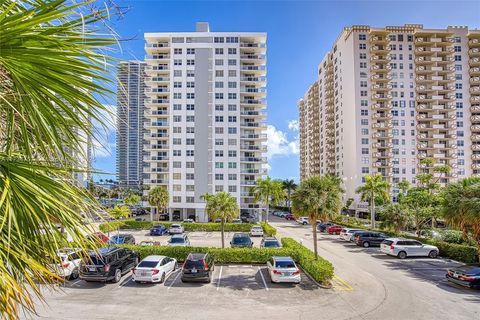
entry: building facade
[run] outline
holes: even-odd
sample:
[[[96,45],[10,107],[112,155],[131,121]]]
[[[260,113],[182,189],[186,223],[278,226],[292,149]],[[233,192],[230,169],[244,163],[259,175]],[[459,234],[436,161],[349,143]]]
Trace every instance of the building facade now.
[[[118,80],[117,91],[117,111],[116,160],[117,176],[120,187],[141,190],[143,182],[143,170],[144,116],[145,84],[145,62],[139,61],[121,61],[118,66],[117,75]]]
[[[395,185],[402,180],[407,180],[415,185],[417,173],[433,173],[433,167],[428,167],[420,163],[423,158],[434,158],[434,166],[446,164],[453,168],[452,172],[445,174],[434,173],[443,185],[465,176],[480,174],[480,31],[456,26],[443,29],[427,29],[420,25],[403,25],[378,28],[367,26],[346,27],[318,66],[318,79],[299,102],[301,158],[300,170],[302,178],[317,174],[334,174],[343,178],[346,197],[359,199],[354,190],[362,184],[365,175],[380,173],[393,185],[392,194],[394,201],[399,192]],[[318,94],[309,92],[318,86]]]
[[[266,122],[266,33],[210,32],[208,23],[197,23],[196,32],[164,33],[145,33],[146,62],[145,139],[145,161],[144,184],[149,187],[162,186],[168,189],[170,197],[169,209],[170,219],[180,219],[193,218],[197,221],[208,221],[202,194],[224,191],[234,195],[242,211],[258,212],[258,206],[253,200],[252,189],[257,179],[266,173]]]

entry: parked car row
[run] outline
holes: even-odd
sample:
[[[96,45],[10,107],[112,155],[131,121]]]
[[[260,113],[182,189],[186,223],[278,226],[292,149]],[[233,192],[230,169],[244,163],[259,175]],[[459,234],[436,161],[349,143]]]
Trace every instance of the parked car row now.
[[[288,212],[281,211],[277,210],[273,210],[271,211],[272,215],[280,217],[285,219],[288,220],[294,221],[295,219],[294,215]]]

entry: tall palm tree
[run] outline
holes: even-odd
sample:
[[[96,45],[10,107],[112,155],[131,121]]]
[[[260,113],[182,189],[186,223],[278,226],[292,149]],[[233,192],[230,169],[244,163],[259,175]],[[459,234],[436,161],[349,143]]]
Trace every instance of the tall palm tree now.
[[[169,201],[169,195],[168,191],[165,187],[161,186],[157,186],[150,190],[148,194],[148,200],[149,204],[156,207],[157,209],[157,214],[161,213],[159,212],[164,212],[168,205]],[[153,213],[151,209],[150,212],[150,220],[153,221]]]
[[[292,192],[296,189],[297,185],[293,179],[285,179],[287,180],[283,180],[282,185],[283,183],[283,189],[285,190],[287,203],[290,213],[291,211],[291,196]]]
[[[100,103],[110,92],[105,88],[108,83],[108,70],[112,60],[101,51],[116,42],[113,37],[96,33],[103,26],[98,22],[107,16],[105,9],[90,13],[84,10],[84,3],[74,4],[60,1],[0,0],[0,247],[0,313],[7,318],[17,318],[23,308],[35,313],[34,297],[42,298],[41,285],[54,283],[59,280],[46,266],[57,258],[56,252],[61,244],[58,240],[62,236],[56,227],[58,223],[71,236],[74,247],[86,248],[96,244],[88,242],[83,235],[92,231],[82,223],[82,215],[97,211],[95,201],[87,190],[81,189],[73,183],[72,172],[89,172],[81,163],[85,155],[82,148],[87,136],[93,136],[95,132],[90,124],[92,120],[101,124],[105,122],[102,113],[109,111]]]
[[[253,188],[254,200],[256,202],[260,202],[264,204],[266,208],[266,221],[268,221],[269,208],[271,204],[277,204],[283,197],[284,193],[283,189],[282,182],[278,180],[274,180],[269,177],[257,179],[255,187]],[[262,215],[260,212],[260,221],[262,221]]]
[[[321,177],[317,176],[313,176],[303,181],[300,185],[294,192],[292,196],[292,205],[293,213],[297,216],[302,216],[306,215],[309,217],[309,221],[312,227],[314,247],[315,257],[318,258],[317,237],[317,225],[316,221],[319,219],[324,220],[331,220],[341,211],[341,195],[343,191],[341,187],[341,181],[338,177],[332,176],[325,176]]]
[[[227,192],[220,192],[213,194],[205,193],[202,197],[206,203],[206,210],[210,220],[214,221],[217,219],[221,219],[221,228],[222,248],[226,247],[225,246],[224,239],[224,228],[225,222],[229,221],[239,216],[239,208],[236,199]]]
[[[369,202],[370,207],[371,225],[372,228],[375,228],[375,202],[379,200],[388,200],[389,196],[390,184],[385,180],[381,174],[374,175],[366,175],[364,185],[357,188],[355,192],[361,194],[361,200]]]

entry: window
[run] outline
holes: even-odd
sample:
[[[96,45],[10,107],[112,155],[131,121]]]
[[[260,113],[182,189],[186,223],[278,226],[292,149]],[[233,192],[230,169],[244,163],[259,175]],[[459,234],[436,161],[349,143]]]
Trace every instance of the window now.
[[[215,93],[215,99],[221,100],[222,98],[223,100],[223,93]]]
[[[186,98],[189,99],[195,99],[195,93],[187,93]]]
[[[186,163],[186,168],[188,168],[193,169],[194,167],[194,162],[188,161]]]
[[[360,59],[366,59],[367,57],[366,53],[360,53],[359,56]]]
[[[173,138],[172,141],[173,144],[176,145],[181,145],[182,141],[181,143],[181,138]]]
[[[173,118],[173,122],[180,122],[182,121],[182,117],[179,115],[174,115]]]
[[[461,52],[461,46],[454,46],[454,51],[457,52]]]
[[[369,168],[367,167],[362,167],[362,174],[368,174],[369,172]]]
[[[237,60],[233,59],[229,59],[228,61],[228,65],[231,66],[235,66],[237,64]]]
[[[187,66],[191,66],[195,65],[195,60],[191,59],[187,59]]]
[[[236,134],[237,132],[237,128],[235,127],[229,127],[228,129],[228,133],[231,134]]]
[[[182,128],[180,127],[173,127],[173,133],[182,133]]]
[[[194,173],[186,173],[186,180],[194,180]]]
[[[192,115],[187,115],[186,118],[186,122],[193,122],[195,121],[195,117]]]
[[[177,157],[181,156],[181,150],[173,150],[173,156],[177,156],[175,157],[179,156]]]
[[[232,88],[237,88],[237,83],[235,82],[228,82],[228,88],[234,89]]]
[[[237,163],[235,162],[228,162],[228,167],[229,169],[233,169],[237,168]]]
[[[195,82],[190,81],[186,83],[186,87],[189,88],[195,88]]]
[[[173,190],[176,191],[180,191],[183,189],[181,188],[182,186],[178,184],[174,184],[173,186]]]
[[[215,50],[215,54],[223,54],[224,53],[223,48],[216,48]]]
[[[223,157],[224,155],[223,150],[215,150],[215,157]]]
[[[215,107],[215,111],[224,111],[224,106],[220,104],[216,104]]]
[[[182,75],[182,70],[174,70],[174,77],[181,77]]]
[[[191,138],[187,138],[186,141],[186,145],[194,145],[195,143],[195,139]]]
[[[228,48],[228,54],[236,54],[237,52],[236,48]]]
[[[364,41],[362,40],[366,40],[366,34],[359,34],[359,40]]]
[[[215,122],[223,122],[223,116],[215,116]]]
[[[194,197],[190,196],[187,196],[186,199],[186,203],[194,203],[195,201],[194,202]]]
[[[173,110],[178,111],[182,110],[181,104],[173,104]]]
[[[172,175],[174,180],[180,180],[181,178],[181,173],[173,173],[173,175]]]
[[[215,145],[218,146],[224,145],[224,139],[215,139]]]
[[[235,105],[229,104],[228,107],[228,111],[235,111],[237,110],[237,106]]]
[[[365,62],[360,62],[360,68],[367,68],[367,63]]]
[[[237,117],[235,116],[229,116],[228,118],[228,122],[233,123],[237,122]]]
[[[219,173],[215,174],[215,180],[223,180],[223,174],[217,174]]]
[[[174,94],[173,98],[176,99],[181,99],[182,98],[182,94],[180,93],[174,93]]]
[[[181,201],[181,196],[173,196],[172,199],[173,202],[176,203],[180,203]]]
[[[214,42],[217,43],[224,43],[224,38],[222,37],[214,37]]]
[[[231,77],[236,77],[236,70],[229,70],[228,72],[228,76]]]
[[[364,135],[368,135],[369,131],[368,129],[364,128],[361,129],[361,134]]]
[[[174,54],[182,54],[182,49],[180,48],[175,48],[174,50]]]
[[[194,70],[187,70],[187,77],[194,77],[195,75]]]
[[[361,151],[362,155],[368,155],[369,153],[369,149],[367,148],[362,148]]]
[[[228,153],[228,157],[236,157],[237,155],[237,151],[235,150],[229,150]]]
[[[181,66],[182,64],[182,60],[180,59],[174,59],[174,65],[177,66]]]
[[[186,156],[194,156],[194,150],[187,150],[186,152]]]
[[[368,125],[368,119],[361,119],[361,125]]]
[[[216,127],[215,130],[215,134],[223,134],[224,132],[224,128],[222,127]]]
[[[234,184],[233,186],[228,186],[228,191],[231,193],[237,192],[237,188]]]
[[[215,84],[215,88],[223,88],[224,86],[223,82],[219,81],[216,81]]]
[[[224,168],[224,163],[222,162],[215,162],[215,168],[220,169]]]
[[[369,139],[367,138],[362,138],[361,141],[361,143],[365,145],[366,144],[368,144]]]
[[[455,55],[455,61],[462,61],[462,60],[461,57],[462,59],[461,55]]]
[[[194,185],[186,185],[186,191],[195,191]]]
[[[187,48],[187,54],[195,54],[195,49],[193,48]]]
[[[182,82],[174,82],[174,88],[182,88]]]
[[[195,108],[194,104],[187,104],[186,106],[186,110],[189,111],[194,111],[195,109]]]
[[[235,174],[228,174],[228,180],[232,181],[237,180],[237,175]]]
[[[366,44],[364,43],[360,43],[359,45],[359,49],[363,49],[361,50],[366,49]]]
[[[173,161],[173,168],[181,168],[181,162],[179,161]]]
[[[228,93],[228,98],[229,100],[233,100],[237,98],[237,97],[236,93]]]

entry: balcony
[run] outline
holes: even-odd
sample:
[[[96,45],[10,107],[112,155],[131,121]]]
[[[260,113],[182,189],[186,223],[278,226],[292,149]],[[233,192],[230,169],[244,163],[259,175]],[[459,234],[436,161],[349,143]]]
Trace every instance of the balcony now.
[[[241,127],[256,128],[266,128],[266,123],[256,122],[241,122],[240,125]]]
[[[256,184],[256,182],[251,180],[241,180],[241,185],[251,186],[255,186]]]
[[[169,114],[168,110],[150,110],[146,109],[144,114],[145,114],[146,117],[155,117],[168,116]]]
[[[244,100],[240,100],[241,105],[242,104],[257,105],[262,105],[266,104],[266,99],[242,99]]]
[[[266,59],[266,55],[262,54],[241,54],[240,57],[240,59],[247,60],[264,60]]]
[[[262,76],[242,76],[241,78],[240,76],[240,81],[243,82],[266,82],[266,77]]]
[[[266,48],[266,43],[257,43],[241,42],[240,45],[241,48]]]
[[[267,135],[265,134],[255,134],[251,133],[253,134],[241,134],[240,137],[242,139],[250,139],[254,140],[258,139],[261,140],[265,140],[267,139]]]
[[[474,48],[469,50],[469,55],[472,57],[480,57],[480,48]]]
[[[240,148],[240,150],[256,151],[260,151],[265,152],[267,151],[267,146],[263,145],[241,145]]]
[[[152,128],[163,127],[169,127],[169,126],[168,122],[165,121],[161,122],[163,121],[157,122],[154,121],[150,123],[147,122],[145,125],[148,129],[148,127]]]
[[[393,106],[389,103],[375,103],[377,104],[372,104],[371,108],[373,109],[371,110],[390,110],[392,107]]]
[[[267,89],[265,87],[257,88],[241,87],[240,89],[240,93],[267,93]]]
[[[393,77],[389,74],[375,74],[371,76],[371,80],[375,82],[387,82],[391,80],[392,78]]]
[[[480,85],[480,77],[471,77],[470,80],[470,84],[473,85]]]
[[[472,67],[474,68],[470,68],[470,75],[473,76],[480,76],[480,67]]]
[[[263,71],[261,72],[266,71],[266,66],[264,65],[241,65],[240,68],[241,71],[248,71],[250,72]]]
[[[266,174],[267,172],[267,170],[266,169],[262,169],[246,168],[242,168],[240,171],[241,174]]]
[[[372,70],[370,71],[377,73],[381,72],[386,73],[390,71],[392,69],[390,65],[384,64],[373,64],[370,69]]]
[[[259,162],[263,163],[267,161],[266,157],[241,157],[240,160],[242,162]]]
[[[388,94],[385,94],[381,93],[379,94],[373,94],[371,97],[372,100],[388,100],[392,99],[392,95]]]
[[[167,42],[162,42],[158,43],[145,43],[145,47],[144,48],[147,53],[164,52],[168,52],[170,48],[170,44]]]
[[[375,45],[370,47],[370,51],[373,53],[382,54],[387,54],[389,52],[389,48],[388,50],[387,46],[379,46]]]
[[[475,47],[480,47],[480,39],[478,38],[473,38],[475,39],[470,39],[468,42],[470,46]]]
[[[169,83],[170,79],[169,77],[145,77],[145,82],[148,84],[167,83]]]
[[[145,57],[145,61],[148,62],[155,62],[158,60],[168,60],[170,59],[170,55],[168,54],[155,54],[153,55],[146,55]],[[151,65],[147,65],[146,68],[146,70],[153,70],[148,68],[152,66]]]
[[[144,103],[147,104],[155,105],[162,104],[169,104],[170,100],[168,99],[152,99],[146,98],[148,99],[144,99]]]
[[[151,156],[149,159],[152,161],[168,161],[169,159],[169,157],[167,156]]]
[[[475,67],[480,66],[480,58],[476,57],[475,58],[471,58],[469,61],[469,65]]]
[[[167,133],[153,133],[149,135],[149,137],[154,138],[168,138],[169,136],[169,134]]]
[[[469,90],[470,93],[473,94],[480,94],[480,86],[472,86]]]

